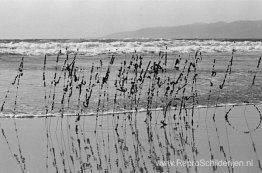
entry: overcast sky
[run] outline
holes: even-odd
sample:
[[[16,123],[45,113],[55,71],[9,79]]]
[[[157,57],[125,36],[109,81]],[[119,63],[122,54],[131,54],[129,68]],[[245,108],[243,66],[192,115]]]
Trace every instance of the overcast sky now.
[[[211,22],[224,21],[228,22],[238,20],[258,20],[262,19],[262,0],[0,0],[0,39],[12,39],[16,38],[20,39],[29,38],[80,38],[97,37],[116,32],[134,30],[147,27],[162,26],[174,26],[199,22]]]

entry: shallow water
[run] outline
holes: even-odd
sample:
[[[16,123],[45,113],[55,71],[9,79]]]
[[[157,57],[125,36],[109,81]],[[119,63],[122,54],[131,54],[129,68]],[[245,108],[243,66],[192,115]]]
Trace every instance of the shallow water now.
[[[0,77],[1,81],[0,88],[0,103],[6,100],[5,106],[2,114],[9,115],[13,114],[15,96],[17,92],[16,114],[21,115],[45,115],[45,106],[54,101],[54,108],[51,113],[54,114],[58,113],[61,106],[64,85],[68,83],[69,78],[65,78],[63,71],[60,71],[67,56],[61,55],[58,63],[56,64],[56,56],[47,56],[47,60],[45,73],[46,87],[44,87],[43,74],[44,56],[24,56],[23,76],[21,76],[18,92],[16,86],[11,84],[14,80],[21,60],[21,56],[2,55],[0,58]],[[194,89],[197,93],[196,104],[201,105],[208,105],[249,102],[254,103],[259,103],[262,99],[261,83],[262,72],[261,68],[256,68],[261,54],[254,52],[250,53],[235,53],[234,55],[231,73],[227,74],[223,89],[219,89],[219,85],[223,83],[227,69],[231,59],[231,53],[202,54],[202,56],[198,55],[199,60],[197,64],[196,71],[189,73],[188,79],[181,79],[178,84],[183,87],[183,82],[189,81],[193,79],[193,75],[197,73]],[[78,67],[78,73],[87,83],[82,90],[88,89],[90,82],[93,84],[89,107],[81,111],[85,114],[96,112],[99,99],[104,100],[100,107],[100,111],[112,111],[114,103],[114,99],[117,89],[115,82],[119,69],[126,68],[127,81],[125,83],[125,87],[130,89],[132,85],[131,83],[137,73],[127,68],[130,62],[135,61],[131,59],[132,55],[116,55],[113,65],[109,64],[111,56],[97,56],[93,57],[81,56],[77,56],[75,66]],[[164,94],[167,84],[166,79],[177,79],[180,73],[186,74],[188,69],[189,62],[193,62],[195,58],[194,54],[183,54],[179,55],[175,54],[171,54],[167,56],[166,71],[157,75],[164,84],[160,87],[156,87],[155,94],[152,104],[152,108],[162,107],[161,103],[166,103]],[[148,96],[147,92],[151,84],[151,78],[145,78],[139,95],[140,101],[136,106],[140,109],[146,109],[147,105]],[[70,104],[66,105],[65,114],[71,114],[78,111],[77,105],[79,105],[78,98],[78,94],[79,90],[73,85],[73,92]],[[162,61],[161,64],[165,61],[155,54],[146,54],[142,56],[142,65],[141,69],[146,69],[149,61],[154,62]],[[117,110],[126,109],[134,109],[130,103],[131,99],[123,96],[118,96]],[[99,81],[104,77],[110,65],[110,69],[109,78],[106,86],[103,90],[99,90],[100,84],[93,80],[97,72]],[[176,95],[168,96],[170,100],[175,99],[179,100],[183,94],[181,89]],[[54,89],[52,82],[56,73],[61,79]],[[190,82],[186,87],[185,95],[192,95],[191,87],[194,85]],[[174,66],[177,59],[181,59],[181,63],[176,66],[180,69],[175,71]],[[211,77],[214,60],[215,64],[214,69],[216,76]],[[84,93],[80,99],[80,108],[85,98]],[[93,78],[90,80],[92,64],[94,67]],[[106,90],[106,96],[96,97]],[[69,62],[73,61],[73,56],[69,56]],[[256,76],[254,86],[252,83],[254,76]],[[53,93],[57,96],[52,100]],[[99,64],[101,59],[104,65]],[[171,102],[174,107],[176,102]],[[210,88],[210,82],[214,84]],[[5,99],[5,95],[9,96]],[[182,71],[185,67],[185,72]],[[124,67],[124,60],[126,64]],[[45,93],[47,97],[45,100]]]

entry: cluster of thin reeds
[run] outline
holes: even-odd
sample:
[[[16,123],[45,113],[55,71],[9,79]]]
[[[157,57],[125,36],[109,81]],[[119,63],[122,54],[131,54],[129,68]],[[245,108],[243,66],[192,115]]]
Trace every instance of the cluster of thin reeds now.
[[[43,75],[43,88],[45,92],[44,100],[45,105],[46,153],[45,164],[46,172],[151,172],[151,170],[162,172],[180,171],[185,172],[198,171],[198,166],[180,168],[169,166],[163,167],[156,163],[161,160],[174,160],[179,159],[187,161],[192,160],[196,161],[200,157],[195,136],[200,121],[197,117],[199,96],[198,90],[199,66],[203,58],[201,53],[197,52],[183,59],[180,55],[168,55],[167,51],[159,53],[146,62],[144,57],[136,53],[128,59],[121,59],[115,55],[111,55],[105,60],[100,59],[97,63],[93,63],[87,70],[83,70],[77,64],[77,51],[72,57],[67,53],[64,58],[60,51],[56,57],[55,70],[51,72],[47,70],[48,63],[48,57],[44,56]],[[206,119],[210,116],[207,107],[205,121],[210,159],[215,160],[215,150],[219,150],[225,161],[232,160],[230,146],[221,141],[214,111],[213,121],[218,148],[214,148]],[[206,102],[211,102],[212,91],[217,87],[223,91],[232,72],[234,56],[233,51],[228,65],[218,86],[214,84],[213,80],[216,76],[216,59],[214,59],[209,80],[209,89]],[[26,159],[23,155],[15,119],[14,124],[18,147],[18,154],[15,154],[8,141],[7,135],[1,126],[2,134],[12,155],[20,167],[22,172],[26,172]],[[11,87],[16,85],[16,92],[14,104],[14,118],[15,116],[20,79],[23,74],[23,60],[22,58],[17,75],[8,90],[1,108],[2,113]],[[255,143],[250,129],[243,133],[249,133],[260,170],[262,170]],[[226,134],[228,138],[228,126],[234,128],[228,117],[232,108],[226,111],[225,107]],[[257,73],[254,73],[251,88],[255,83]],[[228,172],[233,172],[235,168],[228,166]],[[212,166],[213,172],[217,171],[218,167]],[[216,104],[219,104],[219,94],[216,99]],[[260,57],[256,69],[260,67]],[[254,105],[257,109],[261,117],[259,109]],[[92,109],[93,113],[89,113]]]

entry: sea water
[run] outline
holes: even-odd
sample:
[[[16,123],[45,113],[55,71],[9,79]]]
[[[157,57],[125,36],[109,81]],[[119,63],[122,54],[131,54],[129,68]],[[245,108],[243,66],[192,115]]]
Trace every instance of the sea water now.
[[[197,105],[235,104],[250,103],[259,103],[262,99],[261,76],[261,68],[256,68],[259,62],[262,41],[232,41],[210,40],[179,40],[147,39],[102,40],[2,40],[0,44],[0,103],[6,102],[4,108],[1,114],[7,116],[13,116],[14,106],[17,116],[41,116],[45,115],[45,107],[52,102],[53,93],[57,93],[54,102],[54,110],[50,113],[56,116],[60,112],[63,89],[63,85],[66,81],[62,80],[53,91],[52,83],[55,73],[59,76],[63,78],[62,70],[64,61],[68,55],[69,61],[72,61],[76,52],[76,65],[88,84],[92,66],[96,68],[100,66],[101,60],[104,66],[95,72],[99,73],[100,78],[104,77],[109,66],[111,55],[115,56],[114,64],[110,68],[109,82],[107,88],[107,100],[102,99],[104,102],[103,109],[98,111],[108,112],[112,111],[116,89],[114,85],[118,70],[120,69],[124,62],[129,63],[132,56],[141,56],[143,60],[143,69],[151,61],[158,61],[160,54],[167,56],[167,64],[165,73],[159,75],[164,78],[173,77],[178,77],[184,64],[194,59],[197,51],[199,60],[196,73],[197,74],[195,88],[197,92]],[[100,91],[98,85],[94,88],[89,107],[84,110],[84,114],[92,114],[97,111],[98,97]],[[74,86],[74,93],[72,98],[66,109],[67,114],[73,114],[79,110],[78,104],[78,96],[76,86]],[[150,82],[149,78],[145,80],[140,103],[137,109],[146,109],[148,96],[146,94]],[[14,81],[22,57],[24,57],[23,70],[23,75],[20,80],[19,88],[10,84]],[[159,89],[159,95],[153,101],[153,108],[161,107],[164,98],[163,89]],[[232,55],[233,59],[230,75],[227,75],[223,89],[218,88],[223,82],[228,67],[231,63]],[[117,111],[134,109],[127,103],[118,105]],[[46,67],[45,71],[46,83],[46,87],[44,87],[43,76],[44,58],[46,54]],[[173,68],[176,59],[180,59],[180,69],[176,71]],[[61,50],[58,63],[56,63],[58,52]],[[212,77],[213,63],[216,76]],[[129,76],[130,80],[135,73],[130,72]],[[81,106],[84,99],[85,98],[81,97]],[[252,83],[255,75],[255,82]],[[212,81],[212,87],[209,86]],[[189,95],[190,89],[187,89]],[[119,103],[124,101],[119,100]]]

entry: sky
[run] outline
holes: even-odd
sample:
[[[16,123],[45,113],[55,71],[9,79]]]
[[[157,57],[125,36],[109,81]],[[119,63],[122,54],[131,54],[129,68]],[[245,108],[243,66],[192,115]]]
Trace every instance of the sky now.
[[[209,23],[221,21],[230,22],[238,20],[262,20],[262,0],[0,0],[0,39],[53,39],[65,38],[72,39],[101,37],[108,34],[124,31],[128,31],[151,27],[162,26],[176,26],[190,24],[200,22],[204,22]]]

